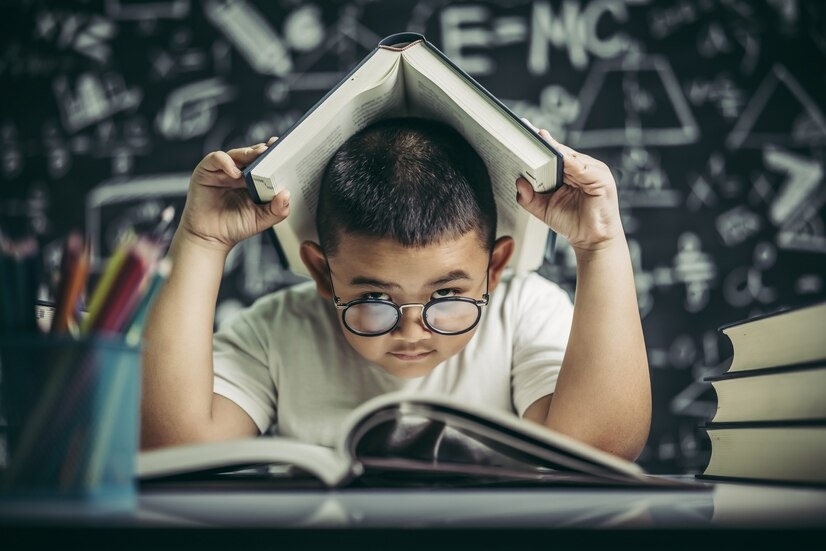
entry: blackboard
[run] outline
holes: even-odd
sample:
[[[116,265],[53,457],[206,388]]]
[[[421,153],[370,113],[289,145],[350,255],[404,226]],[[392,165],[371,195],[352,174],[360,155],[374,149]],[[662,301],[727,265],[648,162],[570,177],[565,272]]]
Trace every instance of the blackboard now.
[[[826,5],[819,1],[635,0],[461,2],[436,0],[318,2],[235,0],[110,0],[75,2],[1,2],[0,88],[3,100],[0,121],[0,212],[6,222],[23,216],[39,235],[45,266],[55,268],[63,236],[74,227],[91,233],[97,268],[106,260],[115,238],[128,227],[147,228],[169,204],[181,210],[190,171],[206,152],[255,143],[284,131],[384,36],[406,30],[422,33],[514,110],[570,145],[608,162],[616,173],[625,227],[632,252],[654,388],[654,420],[650,439],[640,462],[653,472],[698,471],[707,461],[707,445],[698,427],[714,413],[714,396],[701,378],[721,373],[731,352],[715,330],[719,325],[760,313],[826,298],[826,187],[823,176],[826,139]],[[243,242],[229,257],[219,299],[218,322],[261,295],[297,280],[281,268],[266,237]],[[559,241],[540,272],[573,292],[576,267],[569,247]]]

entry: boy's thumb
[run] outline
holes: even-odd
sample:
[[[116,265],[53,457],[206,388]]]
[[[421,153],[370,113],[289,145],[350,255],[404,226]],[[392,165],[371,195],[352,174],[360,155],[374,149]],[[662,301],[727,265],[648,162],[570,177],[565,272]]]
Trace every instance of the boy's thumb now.
[[[523,178],[519,178],[516,183],[517,191],[517,203],[530,213],[543,220],[544,216],[547,198],[543,194],[536,193],[528,181]]]
[[[275,225],[283,220],[289,215],[290,199],[290,192],[288,189],[284,189],[277,194],[270,202],[268,205],[262,205],[266,210],[267,218],[266,225],[269,226]]]

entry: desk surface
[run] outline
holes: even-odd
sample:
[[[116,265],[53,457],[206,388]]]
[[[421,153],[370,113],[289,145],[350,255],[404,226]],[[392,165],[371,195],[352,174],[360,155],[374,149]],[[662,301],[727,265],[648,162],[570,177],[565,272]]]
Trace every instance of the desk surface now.
[[[820,549],[826,533],[826,489],[816,489],[715,482],[707,490],[556,488],[537,488],[482,490],[343,490],[339,491],[235,489],[210,490],[158,489],[141,492],[136,510],[123,514],[53,513],[0,507],[0,547],[10,541],[13,548],[154,549],[232,550],[311,549],[381,549],[426,551],[472,549],[573,549],[695,550],[770,549]]]
[[[466,529],[515,528],[525,529],[592,528],[826,528],[826,489],[718,482],[710,483],[707,490],[588,488],[516,488],[445,490],[355,489],[334,491],[310,490],[265,490],[247,487],[214,489],[158,488],[142,491],[135,511],[127,513],[87,515],[81,511],[49,511],[43,506],[19,507],[0,507],[0,521],[4,524],[37,524],[124,527],[339,528],[462,528]]]

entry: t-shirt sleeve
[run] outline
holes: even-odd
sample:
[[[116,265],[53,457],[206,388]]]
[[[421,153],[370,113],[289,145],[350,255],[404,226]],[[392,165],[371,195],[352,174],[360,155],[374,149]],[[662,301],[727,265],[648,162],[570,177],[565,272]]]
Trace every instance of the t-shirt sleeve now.
[[[513,362],[511,372],[511,382],[514,406],[519,416],[523,416],[526,409],[538,399],[554,392],[562,361],[569,337],[573,314],[573,305],[567,293],[555,284],[534,273],[527,276],[514,289],[514,309]]]
[[[255,320],[259,308],[254,307],[242,312],[224,325],[213,337],[214,392],[231,400],[243,409],[253,420],[263,435],[276,421],[277,392],[270,370],[270,354],[268,342]]]

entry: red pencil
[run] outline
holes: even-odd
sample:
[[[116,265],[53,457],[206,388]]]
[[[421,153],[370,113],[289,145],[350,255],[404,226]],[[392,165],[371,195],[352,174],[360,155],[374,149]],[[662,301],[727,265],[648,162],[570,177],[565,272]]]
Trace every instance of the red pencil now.
[[[154,248],[144,240],[139,239],[129,249],[120,270],[117,275],[100,313],[92,327],[93,331],[108,333],[117,333],[121,331],[126,321],[139,301],[141,293],[157,257],[157,253]]]

